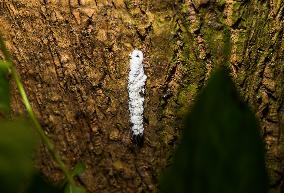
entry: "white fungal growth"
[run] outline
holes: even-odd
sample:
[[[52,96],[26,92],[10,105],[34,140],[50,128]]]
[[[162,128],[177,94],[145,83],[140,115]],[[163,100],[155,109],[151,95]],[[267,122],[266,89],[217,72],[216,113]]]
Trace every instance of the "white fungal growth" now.
[[[143,136],[144,127],[143,126],[144,99],[145,89],[145,84],[147,77],[144,73],[143,64],[142,65],[143,58],[143,54],[142,52],[138,50],[134,50],[129,56],[131,57],[130,62],[130,70],[128,80],[129,105],[130,117],[131,128],[134,139],[137,139],[139,143],[139,141]]]

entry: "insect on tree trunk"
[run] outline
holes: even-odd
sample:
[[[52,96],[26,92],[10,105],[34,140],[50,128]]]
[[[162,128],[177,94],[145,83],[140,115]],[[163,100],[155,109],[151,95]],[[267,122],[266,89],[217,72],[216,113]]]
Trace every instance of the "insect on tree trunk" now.
[[[71,167],[81,160],[86,163],[87,169],[80,177],[80,182],[91,192],[150,192],[157,191],[157,177],[168,162],[168,157],[175,146],[181,130],[181,119],[192,103],[196,94],[204,85],[211,72],[223,60],[221,55],[223,32],[225,25],[230,29],[232,42],[231,68],[232,74],[243,98],[248,102],[260,121],[261,129],[267,150],[267,167],[271,178],[270,187],[271,192],[284,192],[283,174],[284,142],[283,134],[284,122],[283,87],[284,83],[283,68],[283,38],[284,2],[279,0],[263,1],[236,1],[232,0],[222,1],[187,0],[181,1],[139,1],[117,0],[110,1],[70,0],[0,0],[0,27],[17,68],[21,75],[32,105],[47,134],[54,142],[65,162]],[[145,141],[142,148],[136,148],[131,141],[128,104],[127,80],[129,69],[129,53],[136,48],[144,53],[144,69],[147,76],[145,97],[144,124],[144,133]],[[41,147],[38,159],[38,166],[44,174],[55,181],[62,179],[62,174],[55,166],[44,147]],[[23,107],[18,94],[13,90],[13,103],[14,113],[22,112]]]

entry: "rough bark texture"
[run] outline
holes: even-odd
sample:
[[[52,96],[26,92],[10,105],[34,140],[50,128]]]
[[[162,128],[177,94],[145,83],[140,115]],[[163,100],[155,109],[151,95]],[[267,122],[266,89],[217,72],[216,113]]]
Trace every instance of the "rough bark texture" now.
[[[214,1],[202,0],[166,1],[92,0],[0,0],[0,28],[5,37],[7,45],[12,53],[16,66],[20,73],[32,104],[47,134],[54,142],[65,162],[71,167],[81,160],[87,164],[87,170],[78,180],[91,192],[157,192],[157,181],[159,173],[168,163],[168,158],[177,142],[181,129],[180,119],[192,103],[197,92],[205,83],[212,69],[222,61],[221,51],[224,26],[229,26],[232,36],[232,49],[231,64],[232,74],[245,100],[249,103],[259,119],[267,150],[267,166],[271,179],[271,192],[284,192],[283,164],[284,156],[284,107],[283,103],[284,93],[284,76],[283,71],[284,57],[283,32],[284,2],[280,0],[260,1],[254,0],[250,1],[218,0]],[[127,78],[129,67],[129,53],[135,48],[141,49],[144,53],[145,72],[149,78],[146,83],[145,122],[145,145],[141,148],[135,147],[130,140],[127,83]],[[38,165],[45,175],[56,181],[62,178],[62,174],[52,161],[45,148],[41,148]],[[15,112],[19,112],[23,109],[19,96],[13,91]]]

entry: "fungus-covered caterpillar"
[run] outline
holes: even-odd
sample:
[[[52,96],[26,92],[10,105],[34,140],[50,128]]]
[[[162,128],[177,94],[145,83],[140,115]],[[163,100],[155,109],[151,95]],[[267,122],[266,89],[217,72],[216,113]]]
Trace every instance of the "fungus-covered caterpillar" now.
[[[134,50],[133,52],[128,55],[132,58],[130,58],[130,70],[128,80],[129,105],[130,117],[131,128],[133,140],[136,144],[141,145],[143,144],[143,130],[144,132],[143,122],[144,102],[145,84],[147,77],[144,73],[143,64],[142,65],[143,58],[143,54],[142,52],[138,50]]]

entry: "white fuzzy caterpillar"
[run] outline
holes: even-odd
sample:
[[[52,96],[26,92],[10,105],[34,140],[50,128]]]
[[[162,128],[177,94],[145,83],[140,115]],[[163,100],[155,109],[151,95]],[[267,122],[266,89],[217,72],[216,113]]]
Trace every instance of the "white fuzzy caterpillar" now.
[[[144,73],[144,70],[142,62],[143,60],[143,54],[142,52],[138,50],[134,50],[129,56],[131,57],[130,62],[130,70],[128,80],[129,105],[130,117],[131,129],[133,136],[133,138],[134,142],[139,144],[143,143],[143,130],[144,132],[143,122],[144,102],[145,84],[147,77]]]

